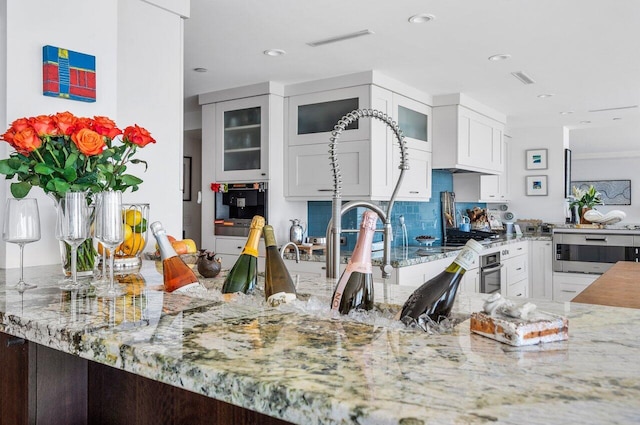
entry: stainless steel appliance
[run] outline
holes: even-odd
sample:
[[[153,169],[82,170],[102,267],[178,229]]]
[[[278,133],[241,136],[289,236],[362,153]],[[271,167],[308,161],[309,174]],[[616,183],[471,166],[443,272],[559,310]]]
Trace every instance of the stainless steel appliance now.
[[[249,227],[253,216],[258,215],[262,216],[267,219],[268,208],[267,207],[267,183],[263,182],[255,183],[230,183],[221,185],[227,189],[216,193],[215,208],[214,234],[228,236],[248,236],[249,232]]]
[[[443,231],[442,246],[462,246],[470,239],[481,241],[488,239],[494,239],[500,237],[499,233],[476,230],[463,231],[458,228],[457,214],[455,200],[455,193],[451,192],[441,192],[441,203]]]
[[[553,271],[561,272],[602,274],[619,261],[631,261],[636,262],[640,261],[640,232],[624,230],[612,230],[606,229],[589,231],[574,229],[554,229],[553,238],[553,248],[554,252]]]
[[[503,266],[501,263],[500,252],[497,252],[479,256],[480,270],[480,293],[493,293],[500,292],[501,286],[501,270]]]

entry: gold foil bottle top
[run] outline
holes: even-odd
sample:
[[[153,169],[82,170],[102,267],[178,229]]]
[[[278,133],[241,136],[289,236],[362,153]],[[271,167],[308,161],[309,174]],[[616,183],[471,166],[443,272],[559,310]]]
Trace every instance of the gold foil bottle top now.
[[[261,230],[265,225],[265,221],[264,217],[257,215],[255,216],[254,216],[250,225],[250,229],[259,229]]]

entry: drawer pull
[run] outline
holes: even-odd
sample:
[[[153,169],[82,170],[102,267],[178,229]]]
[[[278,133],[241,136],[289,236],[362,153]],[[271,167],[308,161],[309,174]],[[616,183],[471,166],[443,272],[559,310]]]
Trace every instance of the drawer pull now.
[[[561,290],[561,292],[570,293],[575,293],[578,291],[574,290],[563,290],[565,289]]]
[[[516,267],[516,271],[518,271],[522,270],[522,267],[518,267],[517,269]]]
[[[316,191],[323,192],[333,192],[333,189],[319,189]]]

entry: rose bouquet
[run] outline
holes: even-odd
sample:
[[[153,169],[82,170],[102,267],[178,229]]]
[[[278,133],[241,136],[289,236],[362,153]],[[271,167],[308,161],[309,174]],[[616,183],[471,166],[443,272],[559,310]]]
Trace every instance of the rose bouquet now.
[[[92,118],[76,117],[68,111],[55,114],[16,119],[0,138],[10,144],[15,150],[6,159],[0,160],[0,173],[5,174],[7,179],[17,178],[17,182],[12,182],[10,188],[12,195],[16,198],[24,198],[34,186],[40,187],[46,193],[57,201],[61,199],[67,191],[84,191],[88,196],[108,189],[125,191],[130,188],[135,192],[143,181],[139,178],[126,172],[128,164],[143,164],[145,172],[148,165],[145,161],[133,158],[137,149],[156,142],[147,130],[137,125],[128,126],[122,132],[110,118],[102,116]],[[89,239],[78,251],[78,268],[93,269],[93,261],[95,254],[92,243]]]

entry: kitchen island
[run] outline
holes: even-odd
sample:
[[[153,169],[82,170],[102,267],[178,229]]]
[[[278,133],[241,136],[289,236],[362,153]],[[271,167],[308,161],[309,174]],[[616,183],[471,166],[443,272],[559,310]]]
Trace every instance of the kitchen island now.
[[[39,287],[22,293],[6,288],[4,282],[17,280],[18,270],[4,270],[0,286],[0,332],[89,363],[89,372],[79,377],[89,382],[88,423],[171,423],[160,416],[175,400],[157,389],[147,394],[156,405],[157,418],[141,418],[131,402],[122,402],[130,388],[115,379],[118,372],[198,395],[198,404],[219,401],[267,416],[238,415],[228,423],[282,423],[265,421],[268,416],[296,424],[379,424],[482,423],[533,424],[574,423],[588,424],[640,422],[640,367],[636,359],[640,348],[637,332],[640,310],[592,305],[535,301],[539,309],[568,316],[570,340],[529,347],[515,348],[469,333],[469,313],[480,310],[485,295],[459,294],[455,308],[456,327],[444,333],[429,335],[420,330],[406,329],[391,318],[413,289],[395,285],[376,284],[376,299],[383,312],[372,322],[358,317],[332,318],[327,309],[334,280],[298,278],[299,303],[267,308],[258,296],[240,296],[228,301],[217,292],[222,279],[202,280],[207,289],[196,290],[185,296],[160,292],[161,276],[151,262],[145,261],[141,274],[128,277],[130,295],[111,300],[57,290],[58,267],[25,268],[25,277]],[[60,403],[68,393],[57,390],[53,403]],[[211,417],[194,417],[190,423],[213,422]],[[92,388],[100,388],[101,400],[92,399]],[[120,419],[97,419],[107,411]],[[183,403],[178,407],[186,412],[196,404]],[[104,379],[96,381],[96,369]]]

